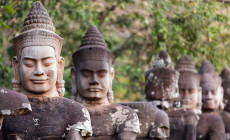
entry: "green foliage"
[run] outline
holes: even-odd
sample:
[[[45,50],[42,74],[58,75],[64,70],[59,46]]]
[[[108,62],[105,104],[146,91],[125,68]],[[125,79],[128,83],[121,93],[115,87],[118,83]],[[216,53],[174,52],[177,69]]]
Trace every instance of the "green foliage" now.
[[[64,42],[62,51],[62,55],[65,59],[65,71],[64,76],[66,91],[66,97],[68,97],[71,89],[70,69],[72,65],[71,61],[73,52],[79,47],[81,40],[91,23],[97,25],[102,33],[108,48],[111,50],[115,57],[113,65],[115,69],[115,78],[113,84],[114,95],[117,102],[124,101],[131,101],[144,100],[144,89],[145,83],[144,74],[150,66],[156,54],[161,50],[166,50],[172,58],[175,64],[181,56],[186,55],[190,56],[199,69],[201,63],[205,58],[211,61],[218,72],[225,66],[228,66],[230,59],[229,55],[230,51],[228,38],[230,33],[228,19],[230,10],[229,5],[215,1],[205,2],[201,0],[196,0],[192,2],[183,2],[180,0],[148,0],[144,1],[132,0],[104,0],[100,1],[80,0],[59,0],[53,1],[45,0],[41,0],[53,21],[56,28],[56,33],[64,38]],[[15,53],[12,47],[12,39],[21,29],[25,18],[29,11],[34,0],[19,1],[7,0],[0,3],[0,82],[1,86],[11,88],[11,81],[13,77],[11,61]]]

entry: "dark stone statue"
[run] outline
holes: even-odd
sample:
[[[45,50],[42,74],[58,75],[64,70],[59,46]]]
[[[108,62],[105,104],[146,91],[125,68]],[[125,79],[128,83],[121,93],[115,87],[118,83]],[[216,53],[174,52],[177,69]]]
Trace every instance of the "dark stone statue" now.
[[[230,112],[230,70],[228,68],[224,68],[221,73],[220,75],[222,79],[222,85],[224,93],[224,95],[223,100],[225,105],[224,108],[225,111]]]
[[[228,131],[229,133],[230,121],[228,121],[230,117],[230,70],[228,68],[224,68],[221,73],[220,75],[222,79],[222,85],[224,93],[223,102],[224,100],[224,111],[222,113],[222,117],[226,119],[223,119],[226,126],[227,124],[228,128],[225,128],[229,130]],[[226,134],[227,139],[230,139],[230,134],[228,133]]]
[[[225,114],[228,112],[223,111],[223,106],[224,108],[223,101],[223,89],[221,85],[221,78],[218,76],[217,76],[213,67],[209,61],[205,60],[202,64],[200,71],[201,77],[200,85],[202,88],[202,111],[204,116],[204,114],[208,114],[215,115],[217,119],[218,118],[223,122],[225,127],[225,132],[224,131],[220,131],[222,130],[220,124],[222,124],[223,123],[219,123],[219,128],[218,126],[214,126],[216,130],[217,129],[219,134],[219,137],[218,138],[216,137],[212,139],[229,139],[225,133],[226,131],[227,135],[229,132],[229,127],[228,123],[230,119],[230,118],[226,117],[229,115]],[[203,139],[208,139],[211,137],[203,134],[205,133],[202,131],[207,131],[201,127],[201,128],[202,129],[198,129],[198,138]],[[214,121],[209,122],[212,124],[213,124],[217,123]],[[201,126],[199,126],[202,120],[202,118],[200,122],[199,120],[198,128],[199,127]],[[206,119],[204,117],[203,121],[207,122],[206,121]],[[209,131],[210,134],[212,131]],[[213,132],[217,132],[217,131],[213,131]],[[211,135],[214,136],[214,134]]]
[[[0,88],[0,122],[0,130],[1,130],[3,118],[3,116],[12,116],[21,115],[25,115],[32,111],[31,106],[27,97],[24,95],[20,93],[4,88]]]
[[[165,139],[169,138],[169,119],[167,114],[163,111],[154,106],[153,105],[151,102],[130,102],[126,103],[120,103],[133,109],[137,114],[139,119],[141,132],[137,137],[137,140],[141,140],[160,139]]]
[[[46,10],[40,2],[34,2],[30,11],[30,12],[25,20],[21,33],[13,39],[14,48],[15,48],[17,56],[13,58],[14,73],[13,90],[18,91],[27,96],[32,108],[32,112],[27,115],[21,116],[10,116],[4,117],[2,128],[4,139],[14,140],[12,139],[21,139],[25,140],[42,139],[50,140],[57,139],[80,139],[92,135],[92,129],[88,111],[84,106],[74,101],[62,97],[64,94],[64,80],[63,82],[64,58],[60,57],[63,39],[55,33],[55,29],[51,20]]]
[[[146,99],[154,105],[161,109],[163,109],[168,115],[170,123],[170,139],[173,140],[178,140],[195,139],[196,137],[196,130],[197,118],[195,114],[191,111],[186,110],[180,108],[179,95],[178,90],[178,86],[179,72],[175,71],[170,57],[165,51],[161,51],[156,57],[149,71],[146,72],[146,82],[145,91]]]
[[[197,127],[197,139],[218,139],[222,137],[224,132],[224,128],[222,120],[214,115],[206,113],[202,114],[201,107],[202,103],[201,99],[202,99],[201,93],[202,91],[200,85],[200,76],[197,72],[193,63],[190,57],[188,56],[184,56],[180,58],[176,67],[176,70],[180,72],[179,83],[178,81],[179,89],[180,99],[182,106],[182,108],[192,111],[197,114],[197,116],[199,119]],[[212,124],[209,124],[208,121],[213,122]],[[210,70],[212,69],[208,69],[206,70]],[[206,69],[206,67],[203,68]]]
[[[93,132],[93,137],[89,140],[93,139],[98,140],[110,140],[114,139],[123,140],[132,140],[136,139],[136,135],[140,133],[139,120],[136,113],[130,108],[119,104],[114,104],[113,100],[112,81],[114,77],[114,70],[111,66],[113,58],[112,54],[107,48],[104,40],[100,32],[95,25],[91,25],[83,38],[80,46],[72,56],[74,66],[71,71],[72,83],[72,89],[71,98],[85,105],[88,110],[90,114],[92,124]]]

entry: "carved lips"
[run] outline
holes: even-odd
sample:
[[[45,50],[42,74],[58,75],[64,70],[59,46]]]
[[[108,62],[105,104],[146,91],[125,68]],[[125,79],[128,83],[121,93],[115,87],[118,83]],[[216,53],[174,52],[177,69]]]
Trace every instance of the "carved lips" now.
[[[87,91],[92,92],[98,92],[102,91],[102,88],[87,88]]]
[[[29,79],[35,84],[42,84],[46,82],[47,82],[47,78],[32,78],[34,79]]]

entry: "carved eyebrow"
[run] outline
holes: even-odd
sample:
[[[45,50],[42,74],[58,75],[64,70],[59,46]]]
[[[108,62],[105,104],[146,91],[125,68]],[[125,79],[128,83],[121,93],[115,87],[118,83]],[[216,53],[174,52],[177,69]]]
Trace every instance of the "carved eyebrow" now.
[[[22,58],[24,59],[35,60],[39,60],[37,59],[32,57],[26,56],[24,57]],[[55,58],[52,56],[48,56],[40,59],[42,59],[42,60],[51,58]]]
[[[80,69],[80,71],[82,71],[93,72],[93,71],[85,68],[84,69]]]

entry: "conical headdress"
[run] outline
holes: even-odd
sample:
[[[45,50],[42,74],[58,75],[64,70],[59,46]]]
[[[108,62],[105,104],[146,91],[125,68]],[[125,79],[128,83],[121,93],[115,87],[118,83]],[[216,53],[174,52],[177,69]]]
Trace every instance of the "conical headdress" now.
[[[212,65],[208,60],[204,60],[202,63],[200,70],[200,72],[199,72],[201,75],[205,73],[215,73],[214,67]]]
[[[221,72],[221,74],[220,75],[223,80],[228,79],[230,80],[230,70],[229,69],[225,67]]]
[[[170,57],[167,52],[163,51],[160,51],[155,58],[150,70],[145,73],[145,91],[146,99],[149,100],[172,100],[177,99],[179,95],[178,90],[178,84],[179,74],[178,72],[174,70],[174,67]],[[168,89],[172,89],[173,90],[168,90]]]
[[[100,32],[96,26],[95,25],[91,25],[83,38],[80,46],[77,50],[73,55],[72,58],[75,66],[77,66],[78,63],[87,60],[92,60],[105,61],[109,63],[110,66],[112,64],[113,56],[109,49],[107,49],[105,42]]]
[[[179,60],[178,63],[175,68],[177,71],[190,71],[196,73],[197,73],[197,72],[193,63],[190,57],[185,55],[186,56],[182,56]]]
[[[49,15],[44,7],[41,2],[37,1],[35,2],[34,2],[31,9],[24,22],[24,24],[21,33],[13,39],[13,42],[17,55],[20,56],[21,50],[26,47],[37,46],[50,46],[54,48],[56,52],[60,55],[61,50],[62,46],[63,40],[60,36],[55,33],[55,28]]]
[[[158,68],[162,67],[174,69],[174,67],[170,57],[167,52],[163,51],[160,51],[155,58],[153,63],[150,69]]]

